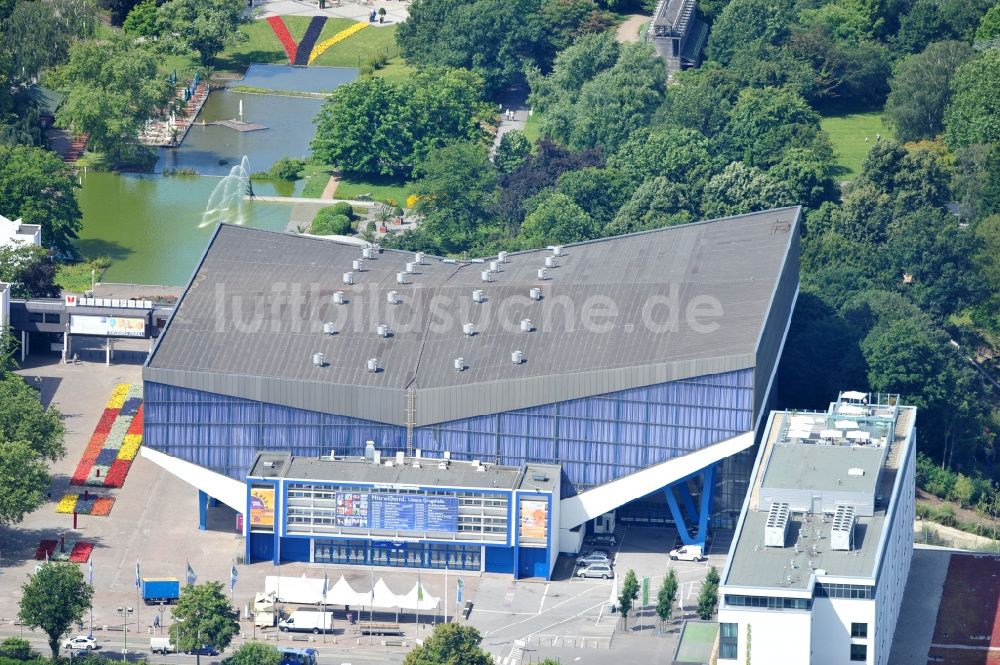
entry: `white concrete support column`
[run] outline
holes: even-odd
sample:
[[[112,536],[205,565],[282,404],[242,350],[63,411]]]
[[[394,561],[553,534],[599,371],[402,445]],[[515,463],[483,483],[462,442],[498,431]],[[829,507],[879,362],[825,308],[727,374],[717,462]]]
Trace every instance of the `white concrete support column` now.
[[[22,365],[25,362],[27,353],[28,336],[25,330],[21,330],[21,340],[20,357]]]
[[[106,366],[110,366],[111,362],[111,338],[107,337],[106,340]]]
[[[67,364],[68,352],[68,340],[69,336],[67,331],[64,331],[63,335],[62,364]]]

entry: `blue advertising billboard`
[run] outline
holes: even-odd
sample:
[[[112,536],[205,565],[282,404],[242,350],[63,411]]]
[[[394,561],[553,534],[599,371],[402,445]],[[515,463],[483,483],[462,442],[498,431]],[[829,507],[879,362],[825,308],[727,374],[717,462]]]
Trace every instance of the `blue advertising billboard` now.
[[[336,526],[398,531],[423,531],[456,532],[458,528],[458,500],[454,497],[441,497],[409,494],[336,492],[337,507]]]

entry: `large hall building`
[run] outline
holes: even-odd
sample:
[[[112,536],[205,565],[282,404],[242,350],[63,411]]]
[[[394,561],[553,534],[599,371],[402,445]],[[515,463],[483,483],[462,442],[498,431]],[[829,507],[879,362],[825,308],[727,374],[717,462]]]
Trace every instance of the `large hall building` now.
[[[610,530],[616,523],[675,524],[684,543],[703,543],[711,525],[734,526],[746,492],[754,453],[798,290],[800,209],[786,208],[605,239],[471,260],[449,259],[227,225],[220,225],[144,368],[144,456],[198,488],[202,510],[209,500],[221,501],[245,516],[248,560],[336,562],[471,569],[548,577],[559,552],[577,552],[587,530]]]

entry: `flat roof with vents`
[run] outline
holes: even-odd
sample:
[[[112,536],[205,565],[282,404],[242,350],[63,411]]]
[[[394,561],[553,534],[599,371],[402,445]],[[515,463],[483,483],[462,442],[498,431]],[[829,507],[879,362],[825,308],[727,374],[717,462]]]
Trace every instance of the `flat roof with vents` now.
[[[798,208],[785,208],[564,246],[543,281],[537,275],[552,249],[510,253],[486,284],[480,275],[496,257],[465,261],[426,256],[402,285],[396,278],[415,257],[411,252],[384,250],[363,261],[363,270],[353,271],[353,261],[363,258],[362,248],[334,241],[221,224],[144,368],[143,380],[392,424],[404,424],[403,394],[417,392],[416,426],[517,409],[693,377],[765,366],[770,377],[776,345],[787,325],[798,284]],[[668,303],[677,302],[678,322],[670,320]],[[388,324],[392,336],[377,336],[379,324]],[[365,359],[377,358],[378,372],[369,372]],[[334,322],[335,334],[322,334],[325,322]],[[464,323],[474,323],[476,335],[463,334]],[[455,371],[454,358],[464,358],[465,371]],[[511,353],[522,350],[524,362],[512,363]],[[540,301],[529,298],[532,287],[543,291]],[[399,304],[388,304],[388,292],[397,291]],[[322,367],[311,362],[315,353],[324,353]],[[472,302],[476,290],[484,291],[484,303]],[[531,319],[531,332],[520,330],[522,319]],[[337,291],[344,292],[345,304],[333,304]],[[353,272],[353,284],[344,284],[345,272]]]

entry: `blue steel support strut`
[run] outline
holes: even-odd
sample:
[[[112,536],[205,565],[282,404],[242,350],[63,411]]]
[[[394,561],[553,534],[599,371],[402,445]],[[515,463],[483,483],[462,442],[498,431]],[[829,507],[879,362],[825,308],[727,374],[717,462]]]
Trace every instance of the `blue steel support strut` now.
[[[679,536],[683,545],[698,545],[704,548],[707,538],[708,524],[714,493],[716,463],[664,487],[664,490],[668,505],[676,523]],[[703,480],[698,509],[696,510],[693,499],[686,486],[686,482],[691,478],[701,475]],[[680,493],[686,510],[682,511],[674,492],[675,487]],[[695,533],[691,534],[691,527],[696,525],[697,529]]]

